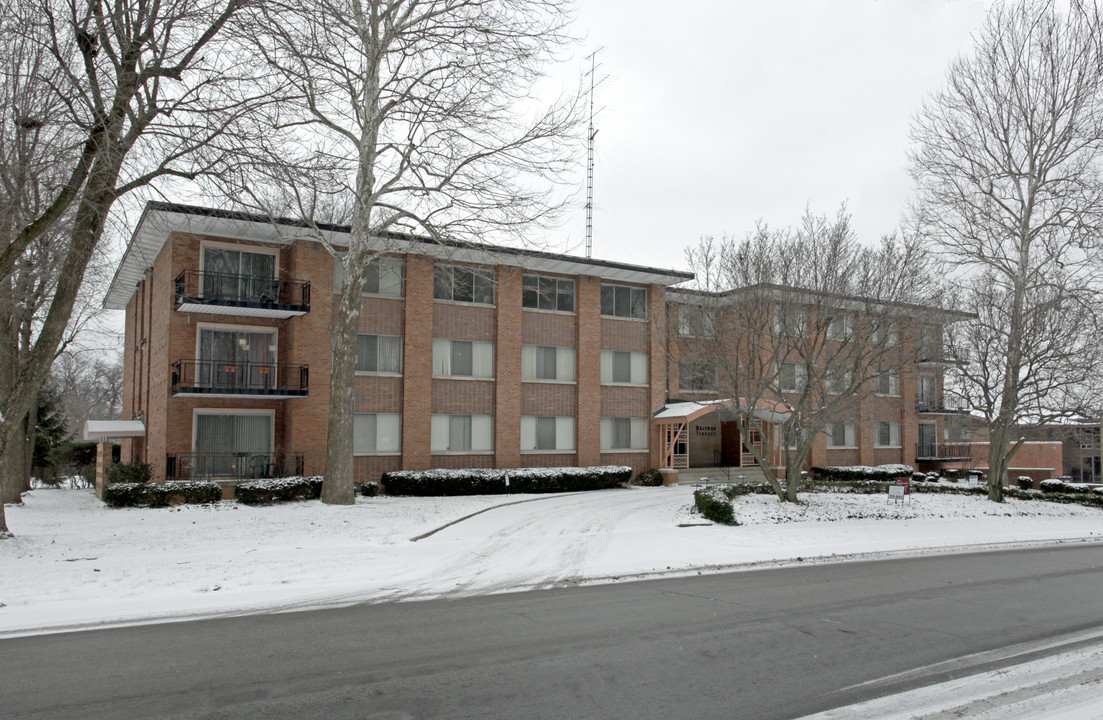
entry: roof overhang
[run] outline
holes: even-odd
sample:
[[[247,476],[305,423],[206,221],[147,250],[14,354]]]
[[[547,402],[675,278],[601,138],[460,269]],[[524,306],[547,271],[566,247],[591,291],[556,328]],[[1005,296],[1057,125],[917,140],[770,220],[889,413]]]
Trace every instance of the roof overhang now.
[[[144,209],[104,300],[105,309],[124,309],[139,282],[150,268],[172,233],[176,232],[282,245],[301,240],[323,243],[339,250],[348,247],[349,226],[327,224],[311,225],[285,218],[273,218],[253,214],[150,201]],[[390,233],[373,239],[372,248],[381,252],[439,257],[458,262],[513,266],[536,272],[597,277],[605,280],[641,284],[671,285],[693,279],[693,273],[510,247],[438,240],[413,235]]]
[[[84,423],[82,434],[83,440],[87,442],[93,441],[102,442],[111,439],[131,437],[145,437],[146,429],[142,421],[129,421],[117,420],[105,421],[89,420]]]
[[[684,401],[668,403],[653,414],[653,421],[662,424],[690,422],[704,416],[723,409],[744,408],[747,404],[743,399],[737,400],[729,398],[709,401]],[[752,410],[752,414],[757,419],[776,424],[785,422],[791,415],[785,407],[778,403],[757,403]]]

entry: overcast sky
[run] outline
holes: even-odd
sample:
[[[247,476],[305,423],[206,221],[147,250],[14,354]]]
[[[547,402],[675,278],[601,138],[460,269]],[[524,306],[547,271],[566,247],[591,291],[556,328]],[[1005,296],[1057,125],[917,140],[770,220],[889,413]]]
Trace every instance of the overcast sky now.
[[[652,0],[583,0],[575,30],[585,38],[578,59],[600,46],[598,77],[609,76],[597,93],[595,192],[593,257],[686,270],[681,249],[706,233],[745,235],[759,218],[776,227],[794,224],[807,204],[816,212],[832,211],[846,201],[861,241],[870,243],[899,226],[911,185],[906,168],[909,119],[927,95],[942,84],[949,61],[968,50],[991,2],[972,0],[687,0],[675,3]],[[561,228],[549,234],[550,250],[583,254],[585,231],[583,173],[577,207]]]

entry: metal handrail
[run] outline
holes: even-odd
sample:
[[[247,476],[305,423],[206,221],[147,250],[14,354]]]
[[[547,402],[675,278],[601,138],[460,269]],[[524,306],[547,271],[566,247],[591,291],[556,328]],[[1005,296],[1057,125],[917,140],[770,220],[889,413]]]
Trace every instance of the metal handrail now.
[[[923,460],[970,459],[972,455],[970,443],[933,443],[920,443],[916,445],[916,460]]]
[[[310,302],[310,281],[238,274],[184,270],[175,278],[175,295],[177,304],[185,302],[203,304],[268,307],[284,307],[308,311]]]
[[[304,466],[304,458],[302,453],[272,453],[238,452],[236,453],[170,453],[166,455],[166,478],[171,479],[222,478],[235,480],[273,478],[302,475]]]
[[[204,392],[208,393],[225,392],[266,395],[290,394],[305,395],[309,387],[309,366],[304,364],[284,363],[262,363],[246,361],[202,359],[181,359],[173,362],[171,369],[172,392]]]

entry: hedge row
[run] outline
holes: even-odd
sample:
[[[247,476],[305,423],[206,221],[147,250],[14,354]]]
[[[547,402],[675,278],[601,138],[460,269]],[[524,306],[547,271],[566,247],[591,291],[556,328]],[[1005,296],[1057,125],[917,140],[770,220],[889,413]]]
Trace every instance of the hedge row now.
[[[320,497],[322,485],[322,477],[295,477],[257,480],[238,483],[235,489],[235,499],[239,502],[245,504],[257,504],[315,499]]]
[[[432,496],[474,495],[516,493],[548,493],[598,490],[618,487],[632,479],[632,468],[625,466],[600,466],[596,467],[575,467],[500,469],[441,469],[417,471],[393,471],[382,474],[381,483],[388,495]]]
[[[222,493],[219,483],[208,481],[172,481],[163,483],[111,483],[104,488],[103,501],[113,507],[133,507],[137,506],[160,507],[167,507],[175,501],[191,503],[212,503],[221,501]]]
[[[695,507],[700,514],[707,519],[716,523],[728,525],[739,525],[734,515],[734,509],[727,491],[731,486],[716,486],[699,489],[694,491]]]
[[[146,483],[150,481],[151,477],[151,465],[147,463],[134,463],[132,464],[116,464],[108,465],[104,468],[105,478],[108,483]]]
[[[893,464],[892,465],[866,466],[835,466],[813,467],[812,472],[816,477],[817,481],[847,482],[856,481],[889,481],[901,477],[907,477],[913,475],[913,467],[909,465]]]

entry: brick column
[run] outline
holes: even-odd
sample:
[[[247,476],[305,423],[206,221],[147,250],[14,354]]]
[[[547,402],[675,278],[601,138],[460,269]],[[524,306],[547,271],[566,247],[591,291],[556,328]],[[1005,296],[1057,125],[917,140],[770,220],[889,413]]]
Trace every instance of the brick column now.
[[[433,270],[433,258],[407,255],[406,260],[404,341],[403,368],[402,469],[427,469],[430,465],[430,442],[432,398]]]
[[[649,367],[650,403],[649,414],[653,414],[665,404],[667,393],[667,334],[665,286],[654,284],[649,287],[649,306],[648,310],[650,337],[649,352]],[[661,467],[661,445],[658,425],[652,423],[648,432],[650,468]]]
[[[876,430],[874,423],[878,419],[872,409],[880,404],[875,401],[871,402],[867,401],[859,401],[855,421],[855,427],[856,443],[858,447],[858,464],[871,466],[876,464],[874,450],[874,437]]]
[[[500,266],[496,269],[497,279],[497,293],[495,365],[495,466],[499,468],[512,468],[521,466],[520,443],[521,373],[522,273],[519,268]]]
[[[577,282],[578,298],[577,380],[576,443],[578,465],[583,467],[600,464],[600,425],[601,403],[600,366],[601,336],[600,296],[601,279],[591,276],[579,276]]]
[[[919,415],[917,409],[918,375],[914,367],[909,367],[906,372],[902,373],[901,388],[902,395],[901,399],[900,436],[903,463],[915,466],[918,434]],[[936,377],[936,395],[942,391],[941,384]]]

